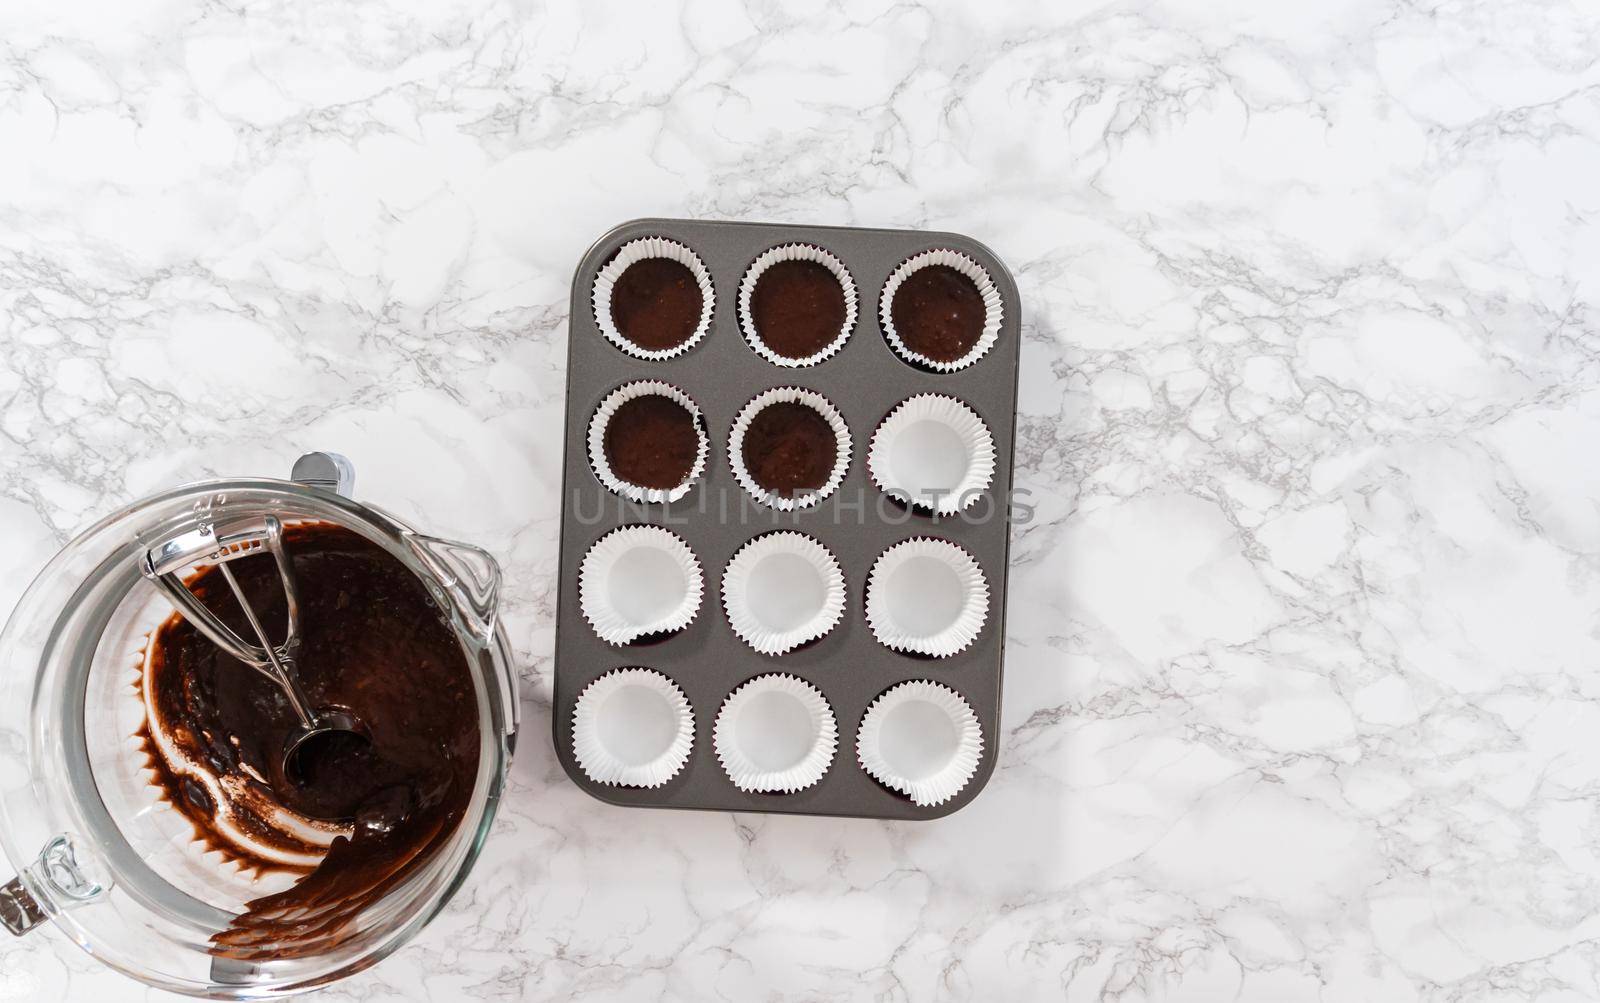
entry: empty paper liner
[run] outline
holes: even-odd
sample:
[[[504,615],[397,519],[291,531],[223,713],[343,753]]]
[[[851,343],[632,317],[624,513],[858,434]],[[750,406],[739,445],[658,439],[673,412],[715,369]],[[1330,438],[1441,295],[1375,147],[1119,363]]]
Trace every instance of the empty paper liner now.
[[[664,674],[645,668],[619,668],[593,681],[580,694],[573,712],[572,727],[574,754],[585,775],[596,783],[644,788],[659,787],[677,774],[688,760],[694,743],[694,714],[682,690]]]
[[[753,539],[738,551],[725,569],[722,584],[723,603],[732,631],[762,655],[780,655],[826,634],[838,623],[845,607],[845,588],[843,572],[834,556],[813,538],[794,531],[777,531]]]
[[[958,545],[942,539],[916,538],[888,548],[874,564],[867,581],[866,618],[877,640],[889,649],[945,659],[966,649],[982,631],[988,615],[988,586],[984,575],[974,558]]]
[[[857,738],[857,757],[862,769],[883,785],[908,797],[916,806],[935,806],[951,800],[969,783],[977,769],[983,750],[982,730],[975,713],[967,702],[951,688],[926,680],[915,680],[892,687],[873,702],[862,719]]]
[[[597,541],[586,554],[579,571],[580,602],[583,615],[599,638],[612,645],[623,645],[646,636],[677,631],[690,624],[698,611],[704,589],[703,573],[693,551],[675,534],[659,527],[639,525],[622,527]]]
[[[992,434],[977,413],[960,400],[942,394],[924,393],[909,398],[895,406],[874,432],[867,458],[869,476],[880,489],[923,511],[949,515],[970,507],[988,487],[994,474],[995,452]]]
[[[822,779],[832,761],[837,743],[837,725],[832,711],[819,688],[786,673],[755,677],[739,687],[721,706],[713,731],[714,752],[731,782],[743,792],[792,793],[809,788]]]

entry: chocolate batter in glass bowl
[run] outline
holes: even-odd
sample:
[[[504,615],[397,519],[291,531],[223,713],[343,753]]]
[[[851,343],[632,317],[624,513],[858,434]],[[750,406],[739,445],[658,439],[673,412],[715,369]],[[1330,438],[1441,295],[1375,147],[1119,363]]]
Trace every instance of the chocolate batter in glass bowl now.
[[[160,796],[192,821],[196,837],[210,849],[251,866],[270,870],[286,855],[321,858],[309,875],[285,891],[256,901],[213,941],[234,958],[320,949],[320,940],[404,874],[460,821],[479,759],[471,673],[454,634],[421,582],[383,549],[349,530],[325,522],[288,527],[283,544],[295,570],[302,635],[295,671],[315,706],[347,709],[367,726],[365,739],[346,733],[316,747],[298,777],[285,776],[281,752],[298,719],[278,685],[227,654],[176,612],[150,636],[140,682],[148,716],[140,733]],[[259,553],[228,564],[271,637],[284,633],[285,599],[272,558]],[[217,567],[208,567],[189,580],[189,589],[241,636],[251,629]],[[335,836],[322,847],[300,835],[306,825]]]
[[[245,998],[312,988],[361,970],[409,941],[467,878],[497,809],[516,729],[515,673],[497,616],[498,568],[477,549],[427,537],[373,508],[352,502],[309,474],[306,483],[266,480],[214,481],[182,488],[119,511],[69,544],[25,594],[0,640],[0,741],[13,765],[0,773],[0,842],[19,877],[0,888],[0,922],[19,933],[49,919],[97,959],[152,986],[195,995]],[[298,587],[301,642],[296,669],[314,704],[352,709],[371,736],[349,749],[325,748],[298,782],[281,776],[281,740],[293,717],[276,685],[200,638],[138,570],[138,557],[160,542],[204,527],[268,516],[280,519]],[[227,563],[271,632],[282,627],[284,594],[268,581],[272,560],[250,555]],[[187,574],[190,585],[231,627],[242,628],[238,605],[220,591],[215,567]]]

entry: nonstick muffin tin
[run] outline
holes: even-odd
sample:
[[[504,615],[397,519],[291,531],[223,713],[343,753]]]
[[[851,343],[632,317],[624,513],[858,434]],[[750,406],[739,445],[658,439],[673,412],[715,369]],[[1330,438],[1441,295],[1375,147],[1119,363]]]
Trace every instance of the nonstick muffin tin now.
[[[1005,266],[983,244],[955,233],[655,219],[623,223],[600,238],[577,266],[572,289],[553,720],[554,744],[568,776],[594,797],[619,805],[910,819],[945,816],[971,802],[992,774],[999,737],[1010,492],[1019,348],[1019,305],[1015,284]],[[730,441],[748,432],[745,411],[758,397],[781,388],[771,399],[820,400],[848,430],[848,461],[826,499],[785,512],[756,500],[730,460]],[[899,422],[949,411],[993,445],[987,489],[966,510],[937,515],[888,496],[867,469],[876,429],[904,404]],[[900,544],[895,562],[965,557],[987,588],[975,635],[957,630],[948,657],[930,657],[887,647],[868,620],[867,583],[876,561]],[[904,281],[911,259],[978,267],[992,285],[988,307],[1001,318],[975,362],[955,368],[913,363],[880,299],[890,280]],[[753,345],[740,323],[752,300],[742,285],[754,266],[793,257],[796,245],[854,286],[847,335],[795,366],[781,365]],[[735,557],[759,536],[765,549],[828,563],[842,576],[844,602],[821,637],[740,637],[722,589],[747,579]],[[688,489],[629,491],[591,461],[603,438],[605,419],[647,380],[686,397],[700,437],[673,444],[697,471]],[[711,294],[706,318],[682,318],[690,347],[629,346],[596,307],[597,279],[617,280],[625,256],[664,249],[684,257],[693,279]],[[903,722],[929,719],[933,730],[944,729],[943,704],[957,727],[982,736],[957,742],[971,774],[953,795],[914,784],[895,791],[870,775],[856,748],[864,730],[876,741],[893,699],[925,696],[901,721],[895,742],[920,743]],[[611,644],[629,632],[604,623],[596,568],[621,568],[606,551],[634,537],[659,541],[666,574],[682,559],[698,567],[701,595],[673,595],[651,622],[683,627]],[[737,748],[735,715],[761,702],[804,710],[836,750],[814,749],[802,763],[754,763]],[[597,770],[596,728],[600,744],[660,743],[665,752],[641,767],[608,760]],[[596,708],[609,699],[650,704],[636,727],[596,724]],[[610,573],[623,592],[660,571],[641,565]],[[782,729],[785,715],[756,712],[744,727]],[[891,689],[901,691],[869,716],[868,710]],[[803,538],[766,540],[781,530]]]

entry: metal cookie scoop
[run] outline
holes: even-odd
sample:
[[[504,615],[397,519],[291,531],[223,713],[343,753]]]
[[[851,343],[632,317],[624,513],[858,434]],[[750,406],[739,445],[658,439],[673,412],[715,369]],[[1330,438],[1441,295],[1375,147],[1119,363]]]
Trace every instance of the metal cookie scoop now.
[[[281,762],[283,774],[296,784],[305,782],[308,763],[319,749],[329,749],[348,742],[353,734],[362,744],[370,741],[367,729],[355,716],[340,708],[313,709],[298,680],[293,664],[300,644],[298,599],[291,565],[282,545],[283,530],[280,521],[269,514],[263,520],[221,525],[206,523],[148,550],[141,561],[141,573],[157,585],[196,629],[234,658],[259,671],[282,689],[300,722],[286,739]],[[285,642],[274,646],[227,563],[265,550],[274,557],[286,598],[287,626]],[[191,567],[216,566],[234,594],[258,643],[243,639],[199,600],[183,581],[181,574]]]

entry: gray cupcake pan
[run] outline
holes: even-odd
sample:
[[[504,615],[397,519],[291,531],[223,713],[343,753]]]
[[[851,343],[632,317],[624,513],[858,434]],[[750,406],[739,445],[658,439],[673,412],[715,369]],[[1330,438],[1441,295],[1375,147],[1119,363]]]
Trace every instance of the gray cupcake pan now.
[[[975,798],[991,776],[998,751],[1009,539],[1006,505],[1012,483],[1019,343],[1019,299],[1013,278],[998,258],[980,242],[956,233],[641,218],[611,229],[589,249],[575,272],[571,296],[559,589],[552,717],[557,756],[574,783],[600,800],[616,805],[917,820],[949,815]],[[865,456],[874,430],[897,403],[923,391],[947,394],[968,403],[990,428],[997,452],[990,519],[931,516],[907,510],[884,497],[867,475]],[[776,513],[746,496],[731,473],[726,449],[736,412],[761,391],[789,384],[825,394],[849,423],[852,439],[849,471],[835,495],[800,513]],[[950,540],[965,548],[980,564],[990,588],[988,620],[975,643],[951,658],[934,659],[902,654],[879,645],[864,618],[864,588],[872,562],[891,545],[920,535]],[[625,382],[662,379],[689,394],[703,413],[711,443],[706,472],[684,499],[666,506],[631,504],[603,487],[588,463],[586,440],[588,421],[605,395]],[[845,573],[847,597],[843,619],[826,637],[779,657],[758,654],[733,633],[721,603],[721,578],[728,560],[748,539],[776,529],[798,529],[829,547]],[[572,755],[574,704],[586,686],[609,671],[632,665],[658,670],[682,688],[695,712],[694,746],[688,765],[661,788],[644,789],[597,784],[586,777]],[[685,540],[699,559],[707,586],[696,619],[682,631],[652,642],[616,647],[602,641],[580,612],[577,578],[583,557],[598,539],[622,525],[664,525]],[[923,808],[879,784],[857,764],[855,745],[859,723],[872,700],[897,683],[920,678],[942,683],[965,697],[982,724],[983,754],[976,774],[953,800]],[[996,345],[973,365],[948,375],[922,371],[894,355],[879,326],[879,293],[890,272],[910,256],[936,247],[962,251],[985,267],[1003,297],[1003,322]],[[726,777],[712,746],[713,721],[727,696],[750,677],[777,672],[794,675],[820,688],[838,720],[838,749],[823,780],[794,794],[743,793]],[[858,289],[858,315],[853,333],[839,353],[810,368],[779,368],[756,353],[742,335],[737,312],[738,286],[751,262],[770,247],[797,242],[816,244],[845,262]],[[689,246],[710,270],[714,291],[712,322],[706,338],[682,355],[665,361],[641,361],[607,340],[596,325],[591,296],[598,268],[624,243],[646,236],[667,237]],[[835,514],[833,499],[864,500],[863,509]]]

